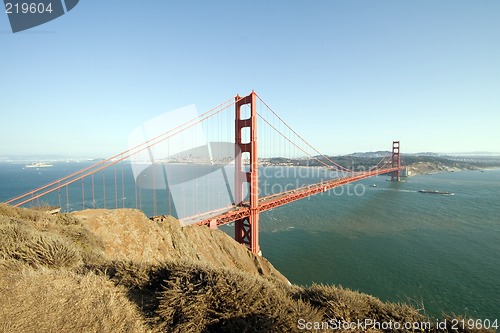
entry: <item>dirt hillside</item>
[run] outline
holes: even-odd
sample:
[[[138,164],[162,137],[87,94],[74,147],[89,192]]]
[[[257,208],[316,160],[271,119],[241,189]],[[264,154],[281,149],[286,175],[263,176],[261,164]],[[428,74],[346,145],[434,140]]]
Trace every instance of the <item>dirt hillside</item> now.
[[[181,227],[175,219],[167,218],[163,221],[151,221],[139,211],[127,209],[111,210],[92,210],[69,214],[51,214],[38,210],[16,208],[0,203],[0,333],[37,332],[43,333],[68,332],[158,333],[163,332],[187,333],[232,332],[278,333],[287,332],[332,332],[334,328],[331,323],[364,321],[368,319],[374,322],[422,322],[429,319],[424,312],[406,304],[384,303],[371,296],[335,286],[314,285],[306,287],[292,285],[264,259],[254,255],[221,231],[200,227]],[[424,332],[457,332],[451,328],[441,329],[431,327]],[[352,332],[388,332],[377,328],[362,328]],[[459,330],[458,332],[478,332],[487,330]],[[416,332],[412,330],[402,329],[398,332]]]
[[[289,281],[264,258],[253,254],[242,245],[237,243],[221,230],[212,230],[206,227],[189,226],[184,227],[174,218],[168,217],[161,221],[153,221],[148,218],[141,211],[133,209],[121,209],[111,210],[97,209],[76,212],[72,214],[88,227],[91,232],[100,237],[104,245],[104,253],[110,260],[129,260],[146,263],[158,263],[168,260],[179,260],[198,261],[222,268],[231,268],[287,282]]]

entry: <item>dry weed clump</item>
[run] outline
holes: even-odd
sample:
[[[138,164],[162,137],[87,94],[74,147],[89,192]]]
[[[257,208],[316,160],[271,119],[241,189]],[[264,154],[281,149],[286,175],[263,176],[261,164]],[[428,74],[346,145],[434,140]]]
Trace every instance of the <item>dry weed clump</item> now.
[[[71,242],[56,234],[37,231],[28,224],[21,221],[10,221],[3,219],[0,222],[0,256],[6,259],[11,258],[31,265],[35,267],[40,266],[44,266],[57,268],[64,267],[76,267],[82,263],[82,259],[78,250]]]
[[[102,249],[103,245],[99,238],[92,234],[88,229],[84,227],[80,220],[79,220],[70,214],[50,214],[44,211],[14,207],[0,203],[0,216],[6,218],[10,218],[10,220],[23,221],[39,231],[53,232],[67,237],[76,243],[80,243],[85,246],[97,247]]]
[[[77,220],[70,216],[58,214],[54,215],[39,211],[11,207],[0,203],[0,258],[11,258],[25,262],[35,266],[41,265],[49,267],[75,267],[85,263],[100,263],[104,261],[103,254],[103,246],[98,238],[89,231]]]
[[[125,286],[128,290],[129,299],[137,305],[155,332],[296,332],[298,319],[303,318],[309,321],[320,321],[323,317],[322,309],[315,308],[307,302],[293,298],[293,291],[302,288],[286,285],[278,281],[271,281],[253,274],[218,268],[197,262],[184,260],[163,262],[156,265],[140,263],[117,261],[98,267],[86,267],[102,274],[106,274],[115,284]]]
[[[212,269],[195,264],[188,264],[180,265],[172,264],[163,267],[164,275],[164,285],[159,302],[157,313],[163,325],[173,332],[297,332],[297,319],[302,318],[308,321],[321,321],[323,312],[300,300],[293,300],[292,295],[284,284],[271,282],[254,275],[218,268]]]
[[[91,273],[80,275],[64,269],[32,268],[27,266],[23,269],[12,271],[8,274],[0,274],[0,332],[136,332],[140,333],[149,331],[143,324],[141,315],[133,304],[126,298],[123,288],[118,288],[105,277],[95,275]],[[0,265],[0,269],[5,268],[7,265]]]
[[[79,222],[77,220],[66,214],[55,214],[53,215],[43,210],[23,208],[19,207],[13,207],[6,204],[0,203],[0,216],[15,218],[15,219],[29,221],[38,229],[41,230],[45,228],[47,229],[54,226],[59,225],[76,224]]]
[[[312,286],[303,289],[299,294],[302,298],[307,300],[315,306],[325,309],[325,317],[328,319],[334,319],[348,322],[360,320],[371,319],[381,322],[386,322],[390,320],[401,322],[400,323],[422,321],[426,319],[416,308],[403,304],[385,303],[372,296],[340,287],[328,285],[313,284]]]
[[[377,332],[381,331],[394,332],[452,332],[456,333],[463,332],[494,332],[494,330],[480,329],[470,329],[462,327],[453,330],[451,326],[444,329],[439,329],[434,325],[435,321],[416,308],[406,304],[384,302],[372,296],[340,287],[329,285],[314,284],[306,288],[299,288],[294,291],[295,296],[308,302],[312,305],[324,310],[324,321],[356,322],[368,319],[373,322],[384,323],[401,323],[401,329],[383,330],[370,330],[370,332]],[[426,329],[419,328],[404,329],[404,323],[429,324],[430,328],[421,325]],[[447,318],[447,322],[451,324],[451,319],[457,317],[452,316]]]

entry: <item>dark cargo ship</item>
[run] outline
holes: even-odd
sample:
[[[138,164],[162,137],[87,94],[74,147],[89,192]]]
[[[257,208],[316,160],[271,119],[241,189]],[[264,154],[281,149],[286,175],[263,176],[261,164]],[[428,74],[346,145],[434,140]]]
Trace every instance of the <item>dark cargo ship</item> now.
[[[448,195],[454,195],[454,193],[446,191],[430,190],[423,189],[418,191],[418,192],[423,193],[433,194]]]

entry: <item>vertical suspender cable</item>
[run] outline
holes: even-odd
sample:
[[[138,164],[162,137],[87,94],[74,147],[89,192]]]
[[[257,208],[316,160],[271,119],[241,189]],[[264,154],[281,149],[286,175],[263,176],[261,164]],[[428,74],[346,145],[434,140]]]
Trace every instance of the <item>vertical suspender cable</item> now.
[[[84,179],[82,179],[82,210],[86,209],[85,208],[84,201],[85,194],[84,185]]]
[[[94,210],[95,208],[95,193],[94,174],[93,172],[91,176],[92,188],[92,206]]]
[[[138,186],[139,178],[135,179],[134,178],[134,183],[135,199],[135,207],[137,210],[139,206],[138,205]],[[135,177],[134,175],[133,177]]]
[[[58,200],[59,208],[61,208],[61,194],[60,183],[58,180]]]
[[[152,168],[152,176],[153,182],[152,180],[153,186],[153,216],[156,216],[157,214],[157,204],[156,181],[156,161],[153,161]]]
[[[103,192],[104,202],[103,204],[105,210],[106,208],[106,186],[105,177],[105,173],[104,170],[102,174],[103,184]]]
[[[115,201],[115,209],[119,208],[118,207],[118,199],[117,182],[117,168],[115,163],[114,170],[114,183]]]
[[[69,195],[68,184],[66,184],[66,211],[68,212],[70,211],[69,206]]]
[[[124,176],[124,163],[122,160],[121,165],[121,169],[122,187],[122,208],[125,208],[125,199]]]

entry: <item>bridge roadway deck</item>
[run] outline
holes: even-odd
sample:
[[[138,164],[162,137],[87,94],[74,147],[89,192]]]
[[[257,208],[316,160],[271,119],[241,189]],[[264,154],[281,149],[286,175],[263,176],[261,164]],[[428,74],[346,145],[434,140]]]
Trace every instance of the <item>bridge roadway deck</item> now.
[[[263,197],[259,199],[259,211],[261,212],[285,205],[286,204],[292,202],[320,193],[325,192],[331,189],[360,180],[379,175],[393,172],[398,170],[398,167],[365,172],[355,173],[351,176],[339,178],[301,187],[288,191]],[[249,202],[245,202],[238,206],[232,206],[223,208],[217,211],[213,211],[203,214],[186,218],[181,221],[185,224],[192,224],[212,226],[219,226],[245,218],[250,216]]]

